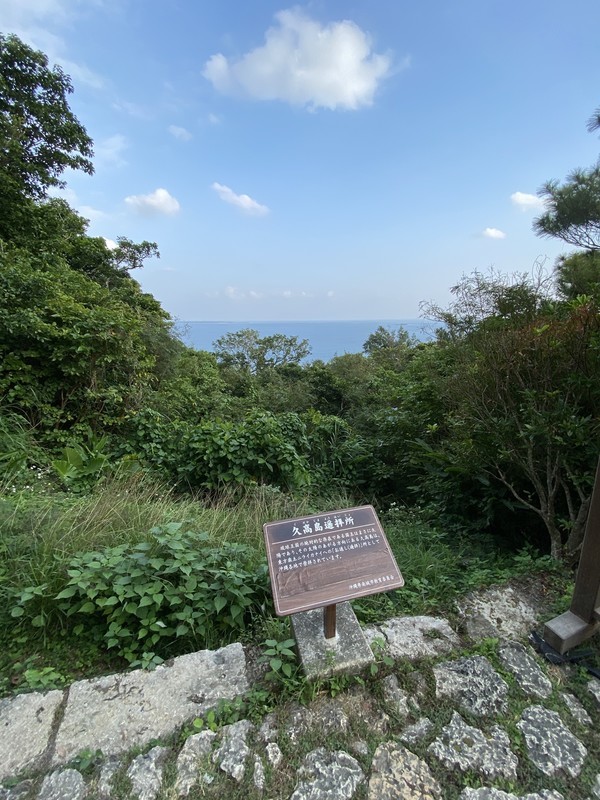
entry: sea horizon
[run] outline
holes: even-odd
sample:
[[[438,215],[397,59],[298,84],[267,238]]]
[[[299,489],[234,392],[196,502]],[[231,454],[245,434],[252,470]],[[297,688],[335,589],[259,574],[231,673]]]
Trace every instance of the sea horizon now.
[[[311,347],[311,353],[302,363],[306,363],[316,360],[328,361],[337,356],[346,354],[363,352],[363,345],[369,336],[381,326],[397,331],[401,327],[421,342],[434,338],[434,329],[440,327],[440,323],[420,318],[381,319],[337,320],[205,320],[201,321],[189,320],[177,322],[175,328],[177,334],[185,344],[195,349],[209,351],[214,351],[214,344],[221,336],[250,328],[258,331],[260,338],[280,333],[289,336],[294,336],[301,340],[307,339]]]

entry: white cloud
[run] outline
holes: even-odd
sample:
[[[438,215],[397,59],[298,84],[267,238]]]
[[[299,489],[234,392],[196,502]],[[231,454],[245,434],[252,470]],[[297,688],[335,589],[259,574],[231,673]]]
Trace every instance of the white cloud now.
[[[192,135],[186,128],[174,125],[170,125],[167,130],[177,139],[184,141],[188,141],[192,139]]]
[[[98,89],[104,85],[103,78],[82,64],[73,62],[65,55],[66,43],[57,30],[68,25],[72,20],[78,6],[84,6],[83,0],[3,0],[0,4],[0,30],[13,33],[31,46],[44,52],[48,57],[50,64],[59,63],[68,75],[75,80]]]
[[[212,125],[217,125],[221,123],[221,118],[217,115],[213,113],[209,113],[208,116],[208,122]]]
[[[370,37],[352,21],[345,20],[322,25],[297,8],[277,12],[275,16],[276,24],[267,30],[264,44],[235,60],[229,60],[221,53],[215,54],[206,62],[203,74],[218,91],[227,94],[242,94],[258,100],[279,100],[308,108],[353,109],[372,104],[374,95],[381,81],[390,74],[392,63],[390,55],[373,53]]]
[[[113,250],[117,248],[118,246],[117,242],[109,238],[103,237],[107,248],[112,251]]]
[[[282,296],[285,298],[290,298],[294,295],[293,294],[291,290],[285,290],[282,292]]]
[[[245,293],[236,287],[232,286],[227,286],[224,290],[225,296],[233,300],[237,300],[245,298]]]
[[[269,213],[268,207],[259,203],[248,195],[244,194],[239,195],[227,186],[215,182],[210,186],[218,195],[222,200],[239,208],[245,213],[249,215],[259,216],[263,216]]]
[[[112,108],[134,118],[147,120],[153,116],[143,107],[135,103],[124,100],[118,100],[112,103]]]
[[[327,297],[332,298],[330,297],[334,297],[335,293],[335,292],[331,290],[327,292]]]
[[[33,20],[36,20],[52,18],[58,20],[64,21],[69,3],[64,0],[3,0],[0,12],[0,21],[3,26],[14,28],[28,24]]]
[[[180,204],[165,188],[158,188],[153,192],[146,195],[135,195],[126,197],[125,202],[132,208],[145,216],[150,216],[158,214],[169,215],[175,215],[180,209]]]
[[[76,192],[69,186],[63,187],[51,187],[48,193],[50,197],[60,198],[64,200],[84,218],[92,222],[107,219],[110,215],[104,211],[82,203]]]
[[[496,228],[490,227],[486,227],[482,233],[483,237],[494,239],[502,239],[506,238],[506,233]]]
[[[109,215],[105,212],[88,205],[80,205],[76,208],[80,214],[91,222],[100,220],[105,219]]]
[[[96,166],[105,167],[121,167],[127,163],[122,154],[124,150],[128,147],[128,143],[125,137],[119,133],[95,143],[94,149],[95,155],[94,159]]]
[[[250,289],[248,293],[250,298],[255,299],[259,299],[263,297],[262,293],[256,290],[255,290]]]
[[[544,203],[543,199],[533,194],[517,191],[512,194],[510,198],[512,203],[524,211],[531,210],[538,210],[544,207]]]

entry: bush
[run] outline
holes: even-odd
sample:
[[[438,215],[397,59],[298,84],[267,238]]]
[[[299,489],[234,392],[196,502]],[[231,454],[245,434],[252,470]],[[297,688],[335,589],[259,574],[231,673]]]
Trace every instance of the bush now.
[[[81,554],[71,559],[67,571],[70,578],[60,593],[53,599],[46,597],[45,586],[31,587],[17,594],[18,600],[11,613],[14,618],[27,619],[36,627],[45,627],[59,611],[75,623],[71,631],[78,636],[94,627],[105,641],[107,649],[113,648],[132,665],[148,666],[177,651],[219,646],[237,636],[247,625],[253,612],[264,611],[269,596],[266,565],[255,566],[257,559],[255,551],[245,545],[226,543],[217,548],[207,546],[208,534],[181,530],[181,523],[171,523],[151,530],[148,540],[134,544],[125,544]]]

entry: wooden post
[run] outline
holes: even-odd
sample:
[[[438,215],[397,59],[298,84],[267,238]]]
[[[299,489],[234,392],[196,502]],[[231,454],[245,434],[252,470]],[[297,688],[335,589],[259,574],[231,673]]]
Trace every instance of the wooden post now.
[[[599,619],[598,607],[600,596],[600,459],[599,461],[586,526],[575,585],[570,610],[546,623],[544,630],[544,640],[561,654],[574,647],[594,634],[599,629]]]
[[[332,604],[324,607],[324,635],[326,639],[330,639],[336,637],[336,605]]]

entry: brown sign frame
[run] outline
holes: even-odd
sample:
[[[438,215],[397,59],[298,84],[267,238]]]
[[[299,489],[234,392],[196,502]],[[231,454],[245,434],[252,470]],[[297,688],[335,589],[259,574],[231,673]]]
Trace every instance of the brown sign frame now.
[[[366,505],[266,523],[263,528],[276,615],[285,616],[403,587],[404,581],[373,506]]]

